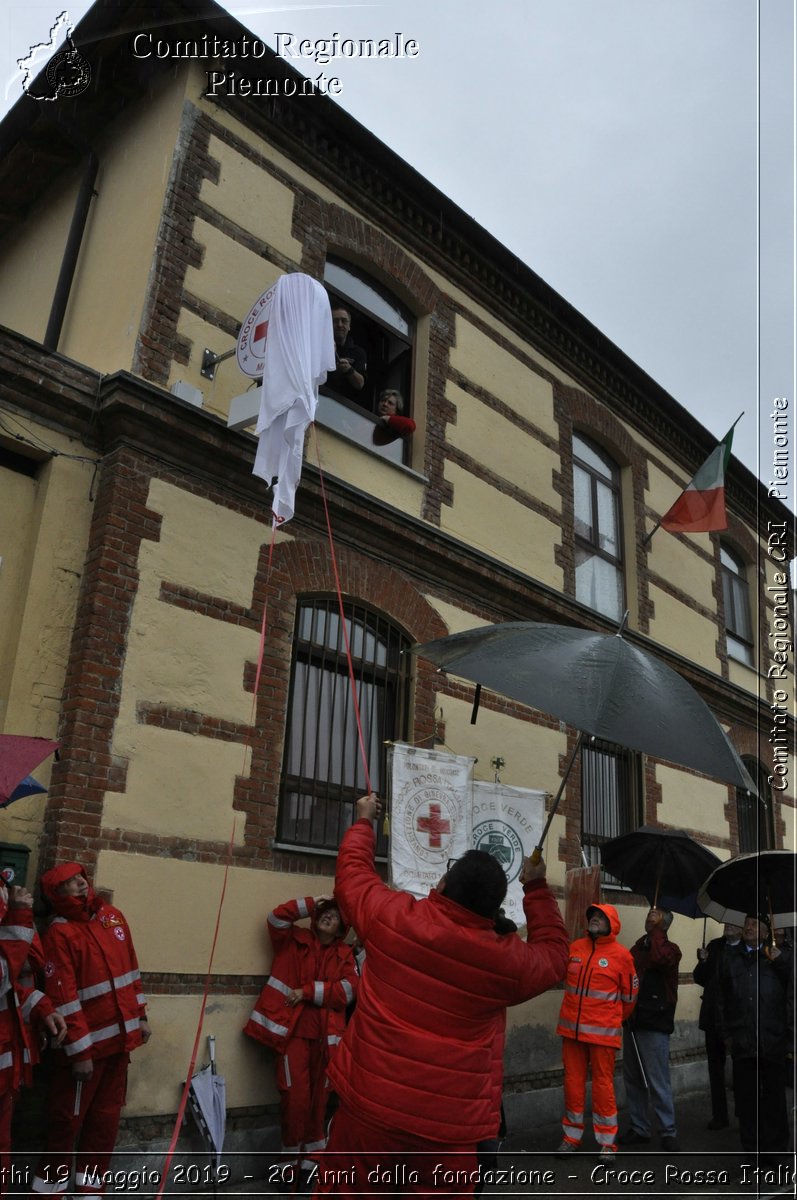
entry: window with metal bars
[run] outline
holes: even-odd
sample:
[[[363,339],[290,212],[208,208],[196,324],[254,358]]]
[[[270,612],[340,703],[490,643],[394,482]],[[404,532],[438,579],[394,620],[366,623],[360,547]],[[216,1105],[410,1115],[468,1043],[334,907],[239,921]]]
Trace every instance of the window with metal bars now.
[[[336,851],[343,834],[353,821],[355,801],[367,788],[338,599],[326,598],[303,599],[297,610],[287,729],[278,819],[278,842],[286,845]],[[362,605],[346,602],[344,611],[356,685],[356,693],[371,788],[384,795],[387,741],[407,739],[409,702],[409,665],[402,651],[411,644],[408,638],[386,618]],[[378,832],[377,855],[386,853],[386,840],[381,828]]]
[[[600,863],[600,848],[607,840],[638,828],[642,824],[643,797],[641,757],[638,753],[595,738],[583,747],[581,753],[581,796],[582,802],[581,841],[583,850],[590,865]],[[604,871],[603,883],[620,885],[614,877]]]
[[[742,760],[758,791],[758,796],[739,788],[736,792],[737,825],[740,853],[755,852],[775,847],[772,795],[767,772],[762,763],[754,758],[745,756]]]

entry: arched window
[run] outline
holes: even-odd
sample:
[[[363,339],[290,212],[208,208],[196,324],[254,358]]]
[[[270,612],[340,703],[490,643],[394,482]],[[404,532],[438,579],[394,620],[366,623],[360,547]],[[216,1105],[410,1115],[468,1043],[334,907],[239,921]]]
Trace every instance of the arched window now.
[[[749,597],[749,592],[745,565],[741,558],[724,543],[720,548],[720,554],[727,648],[730,656],[749,665],[754,665],[754,646]]]
[[[625,595],[622,560],[622,527],[619,467],[603,449],[582,435],[573,433],[573,475],[574,499],[576,599],[600,613],[619,621],[623,613]]]
[[[324,278],[333,312],[345,310],[349,317],[346,345],[349,351],[340,357],[354,358],[357,365],[356,386],[342,373],[333,373],[321,391],[317,417],[321,422],[385,457],[397,462],[409,461],[409,445],[405,438],[384,445],[374,441],[373,434],[378,422],[377,408],[381,393],[387,389],[400,393],[403,401],[403,417],[412,417],[412,372],[415,323],[414,315],[385,287],[356,266],[330,256],[325,267]]]
[[[338,599],[327,597],[302,600],[297,609],[288,716],[279,807],[278,840],[283,845],[336,851],[343,834],[353,821],[355,800],[367,791]],[[385,741],[407,738],[409,696],[407,655],[402,653],[411,641],[384,617],[357,603],[344,604],[347,633],[357,686],[356,690],[371,787],[383,794],[385,774]],[[380,830],[377,852],[385,853],[385,839]]]
[[[768,773],[760,761],[751,757],[743,756],[742,760],[758,791],[758,797],[743,789],[737,788],[736,797],[737,823],[740,853],[755,852],[774,847],[774,817],[772,805],[772,793],[768,781]]]

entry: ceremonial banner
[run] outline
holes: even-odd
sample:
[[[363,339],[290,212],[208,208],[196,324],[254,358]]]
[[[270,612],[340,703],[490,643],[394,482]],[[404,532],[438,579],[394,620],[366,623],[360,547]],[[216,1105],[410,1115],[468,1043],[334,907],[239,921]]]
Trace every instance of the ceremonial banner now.
[[[471,847],[471,811],[473,758],[395,744],[392,748],[392,794],[390,812],[391,884],[420,898],[427,895],[445,873],[448,860],[459,856]]]
[[[523,860],[530,855],[539,841],[544,821],[545,792],[508,786],[501,783],[474,781],[472,811],[472,847],[491,853],[505,870],[509,885],[504,906],[505,914],[519,926],[526,925],[522,903],[523,891],[518,879]]]

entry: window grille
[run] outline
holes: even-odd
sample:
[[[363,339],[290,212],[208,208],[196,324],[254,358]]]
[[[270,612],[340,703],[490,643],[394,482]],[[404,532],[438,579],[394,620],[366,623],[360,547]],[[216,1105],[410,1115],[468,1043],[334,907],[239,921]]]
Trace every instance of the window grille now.
[[[600,863],[600,849],[604,842],[635,829],[642,823],[643,797],[641,757],[638,753],[597,739],[583,745],[581,753],[581,797],[582,801],[581,840],[584,853],[590,865]],[[604,871],[604,883],[619,885],[619,881]]]
[[[755,852],[775,847],[772,793],[768,781],[767,772],[761,762],[752,757],[743,757],[742,761],[758,790],[758,797],[741,788],[737,788],[736,795],[737,823],[740,853]]]
[[[279,808],[278,841],[283,844],[335,851],[353,819],[355,802],[367,789],[337,598],[320,598],[300,602],[297,613],[286,738]],[[344,608],[371,788],[384,796],[387,741],[407,738],[409,687],[409,657],[401,652],[411,644],[396,626],[361,604],[347,603]],[[386,839],[380,828],[376,853],[386,853]]]

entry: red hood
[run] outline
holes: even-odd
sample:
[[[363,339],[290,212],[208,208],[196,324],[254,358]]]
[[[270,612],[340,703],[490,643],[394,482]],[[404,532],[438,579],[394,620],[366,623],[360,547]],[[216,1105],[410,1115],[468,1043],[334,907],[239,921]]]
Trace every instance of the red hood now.
[[[591,904],[586,911],[587,921],[589,918],[589,914],[593,909],[599,911],[608,919],[610,927],[610,933],[597,938],[596,942],[608,941],[616,939],[621,929],[621,923],[617,911],[613,906],[602,903]]]
[[[72,920],[89,920],[98,906],[99,902],[91,885],[86,896],[82,898],[59,895],[58,890],[60,885],[78,874],[82,874],[88,884],[88,877],[85,868],[77,862],[66,862],[58,865],[43,874],[40,881],[41,892],[49,902],[56,915]]]

